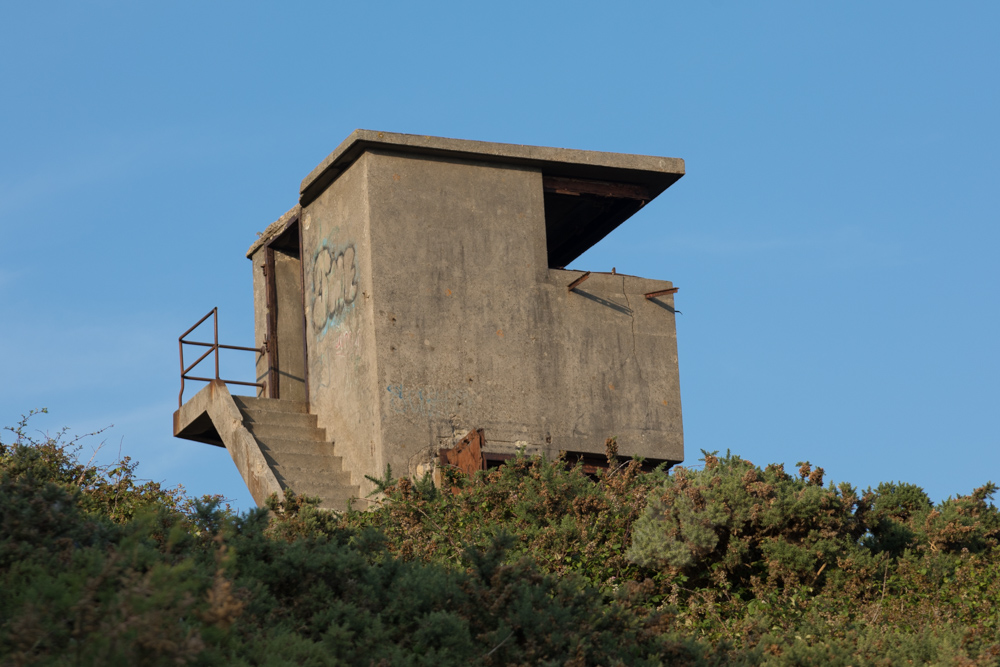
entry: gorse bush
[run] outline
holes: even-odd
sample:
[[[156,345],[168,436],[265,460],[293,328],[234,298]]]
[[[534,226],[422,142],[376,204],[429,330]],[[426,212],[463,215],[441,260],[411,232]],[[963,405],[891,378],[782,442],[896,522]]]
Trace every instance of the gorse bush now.
[[[578,577],[602,593],[603,599],[631,610],[646,632],[685,648],[687,660],[756,664],[995,664],[1000,652],[1000,560],[997,548],[998,510],[989,502],[995,489],[992,484],[934,506],[920,488],[905,484],[887,484],[860,492],[847,484],[824,486],[824,470],[803,462],[793,476],[777,465],[760,468],[736,456],[705,454],[703,468],[641,473],[637,462],[616,460],[594,480],[582,467],[523,457],[472,478],[455,477],[452,492],[440,493],[427,479],[384,484],[385,496],[378,510],[331,518],[331,526],[378,528],[390,553],[401,558],[445,565],[459,562],[458,554],[469,545],[483,545],[500,533],[512,536],[508,559],[530,557],[545,573]]]
[[[993,484],[935,505],[915,486],[896,482],[860,492],[847,485],[824,486],[823,471],[804,463],[793,476],[777,465],[761,469],[735,456],[706,454],[704,468],[642,473],[638,462],[618,460],[609,446],[609,469],[593,475],[559,461],[522,457],[472,477],[450,474],[448,491],[437,490],[429,479],[384,479],[373,509],[336,514],[318,510],[316,501],[290,492],[263,508],[235,516],[216,497],[195,499],[138,478],[132,461],[96,468],[74,458],[78,439],[28,437],[25,420],[0,441],[0,664],[389,665],[925,664],[996,664],[1000,658],[1000,517],[992,502]]]
[[[635,539],[628,556],[637,563],[682,575],[694,586],[718,586],[747,599],[767,590],[822,585],[835,571],[856,561],[870,563],[873,551],[859,542],[874,529],[889,530],[896,522],[887,516],[873,527],[868,518],[876,495],[870,492],[860,495],[848,483],[836,487],[823,487],[824,470],[802,463],[797,478],[786,473],[782,466],[769,466],[763,470],[735,456],[718,457],[707,453],[703,470],[680,469],[653,491],[642,517],[635,524]]]
[[[575,577],[561,577],[544,571],[529,558],[509,558],[514,538],[499,531],[480,546],[463,547],[448,565],[398,557],[378,531],[321,511],[295,494],[237,517],[219,507],[218,498],[193,500],[134,479],[132,466],[91,469],[74,459],[71,445],[57,437],[32,440],[21,423],[10,443],[0,442],[0,663],[13,665],[44,664],[132,665],[180,664],[261,665],[658,664],[662,655],[696,656],[696,650],[649,633],[638,616]]]
[[[547,571],[559,575],[573,573],[598,587],[622,578],[637,578],[639,569],[625,556],[632,538],[631,527],[644,510],[647,493],[658,480],[667,479],[665,473],[643,474],[637,461],[619,462],[596,483],[579,468],[535,458],[519,457],[473,478],[453,476],[451,493],[439,492],[428,477],[422,480],[401,479],[386,488],[385,500],[376,511],[353,513],[339,519],[338,525],[376,528],[388,539],[390,549],[401,557],[443,563],[456,563],[467,545],[485,546],[498,534],[513,536],[508,560],[528,556]]]

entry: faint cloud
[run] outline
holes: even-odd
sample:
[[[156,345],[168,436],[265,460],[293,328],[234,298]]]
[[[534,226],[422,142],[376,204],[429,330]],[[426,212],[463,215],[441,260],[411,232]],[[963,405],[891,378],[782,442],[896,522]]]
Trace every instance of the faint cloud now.
[[[806,258],[820,268],[844,271],[866,267],[873,268],[883,268],[898,267],[913,263],[919,259],[907,246],[905,241],[894,236],[888,236],[879,226],[863,227],[855,225],[847,225],[836,228],[832,228],[817,236]]]
[[[63,160],[29,174],[22,175],[17,180],[0,182],[0,215],[10,215],[26,210],[52,194],[54,184],[58,183],[60,192],[70,192],[81,188],[115,180],[132,173],[136,164],[142,157],[142,151],[125,148]]]
[[[683,236],[672,236],[664,240],[672,250],[687,252],[724,256],[751,255],[771,252],[809,245],[809,240],[803,239],[774,237],[765,239],[749,238],[740,238],[729,235],[685,235]]]
[[[0,329],[0,344],[6,349],[19,351],[7,359],[5,370],[10,378],[18,378],[18,382],[0,388],[0,401],[63,392],[105,390],[130,378],[176,363],[175,358],[166,363],[165,346],[170,337],[165,335],[166,324],[148,319],[138,323],[124,318],[109,318],[67,322],[56,315],[33,312],[30,317],[21,318],[13,325]]]
[[[0,268],[0,291],[14,285],[23,272]]]
[[[159,168],[166,161],[200,155],[206,152],[206,143],[190,136],[186,137],[169,130],[158,130],[148,134],[137,136],[118,135],[98,138],[85,146],[78,146],[73,153],[39,157],[44,162],[35,169],[23,168],[17,173],[0,174],[0,216],[7,216],[28,210],[42,200],[51,198],[57,186],[60,193],[66,193],[101,184],[131,179],[142,169]]]
[[[817,268],[844,269],[867,265],[896,266],[908,263],[913,257],[907,257],[902,244],[895,240],[889,241],[881,237],[876,230],[847,225],[842,227],[828,228],[813,234],[774,236],[759,238],[723,233],[670,236],[662,239],[660,247],[667,246],[672,253],[714,256],[718,258],[758,260],[779,256],[787,257],[793,255],[814,264]]]
[[[108,413],[94,419],[92,426],[96,428],[103,428],[110,425],[120,428],[143,426],[153,422],[163,421],[165,415],[171,415],[177,408],[175,401],[167,400],[159,400],[159,401],[143,405],[132,406],[125,411]]]

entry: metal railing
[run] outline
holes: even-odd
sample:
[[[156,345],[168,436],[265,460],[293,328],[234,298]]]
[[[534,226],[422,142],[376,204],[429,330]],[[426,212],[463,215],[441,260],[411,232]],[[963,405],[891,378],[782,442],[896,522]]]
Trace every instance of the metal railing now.
[[[202,381],[208,382],[219,381],[229,384],[260,387],[263,391],[266,386],[266,382],[247,382],[231,380],[221,380],[219,373],[219,349],[226,349],[255,352],[264,355],[266,345],[259,348],[226,345],[218,343],[218,308],[215,307],[179,337],[179,345],[181,376],[181,386],[179,396],[179,407],[183,406],[183,396],[185,385],[185,380]],[[188,335],[206,321],[209,317],[213,317],[213,329],[214,339],[212,343],[184,340]],[[215,378],[211,378],[191,376],[187,374],[209,356],[215,352]],[[186,368],[184,362],[184,345],[190,345],[210,348],[195,361]]]

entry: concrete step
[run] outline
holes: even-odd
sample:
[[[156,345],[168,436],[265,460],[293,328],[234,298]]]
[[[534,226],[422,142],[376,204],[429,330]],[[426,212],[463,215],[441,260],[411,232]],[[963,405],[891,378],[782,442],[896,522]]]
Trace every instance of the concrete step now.
[[[248,425],[253,424],[265,424],[275,426],[286,426],[312,428],[317,427],[317,418],[315,415],[292,412],[284,412],[267,410],[245,409],[240,408],[241,413],[244,418],[244,423]]]
[[[321,486],[340,487],[352,487],[349,473],[343,472],[313,471],[294,467],[286,467],[279,465],[273,465],[272,470],[283,486],[292,488],[298,492],[300,488]]]
[[[232,396],[243,417],[244,425],[256,440],[272,472],[282,488],[291,488],[298,494],[321,498],[320,508],[346,511],[348,499],[359,496],[360,487],[351,484],[351,474],[343,470],[343,458],[334,455],[333,443],[328,441],[325,430],[317,427],[317,417],[308,412],[308,405],[302,402],[241,396]]]
[[[308,414],[308,403],[299,401],[241,396],[234,396],[233,398],[237,405],[242,410],[258,410],[276,412],[286,412]]]
[[[284,454],[307,454],[319,456],[333,456],[334,448],[332,443],[323,441],[305,440],[296,440],[284,438],[264,438],[255,436],[265,454],[279,457]]]
[[[273,466],[281,466],[285,468],[294,468],[299,469],[308,474],[334,474],[343,472],[343,460],[339,457],[328,455],[320,455],[309,453],[295,453],[284,451],[277,452],[270,450],[262,450],[265,456]]]
[[[244,423],[248,430],[261,442],[267,442],[279,440],[289,440],[309,442],[326,442],[325,430],[315,427],[276,425],[267,422],[261,423]]]

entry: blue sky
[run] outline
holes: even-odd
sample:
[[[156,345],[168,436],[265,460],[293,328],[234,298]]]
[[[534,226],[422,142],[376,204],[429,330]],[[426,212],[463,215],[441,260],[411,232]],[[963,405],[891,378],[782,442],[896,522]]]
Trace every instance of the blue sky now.
[[[688,464],[696,464],[700,449],[734,452],[756,463],[811,461],[826,468],[828,478],[864,487],[893,479],[921,484],[936,501],[1000,478],[998,205],[1000,198],[999,6],[993,3],[698,3],[252,3],[17,3],[0,10],[0,235],[6,248],[0,266],[1,425],[36,407],[50,408],[35,427],[83,432],[109,425],[98,460],[122,453],[140,461],[141,475],[198,493],[223,493],[242,509],[253,503],[226,451],[170,437],[178,387],[177,335],[217,304],[223,341],[252,345],[251,269],[243,254],[258,232],[295,203],[299,181],[355,128],[685,158],[688,175],[573,265],[672,280],[678,287],[678,339]]]

